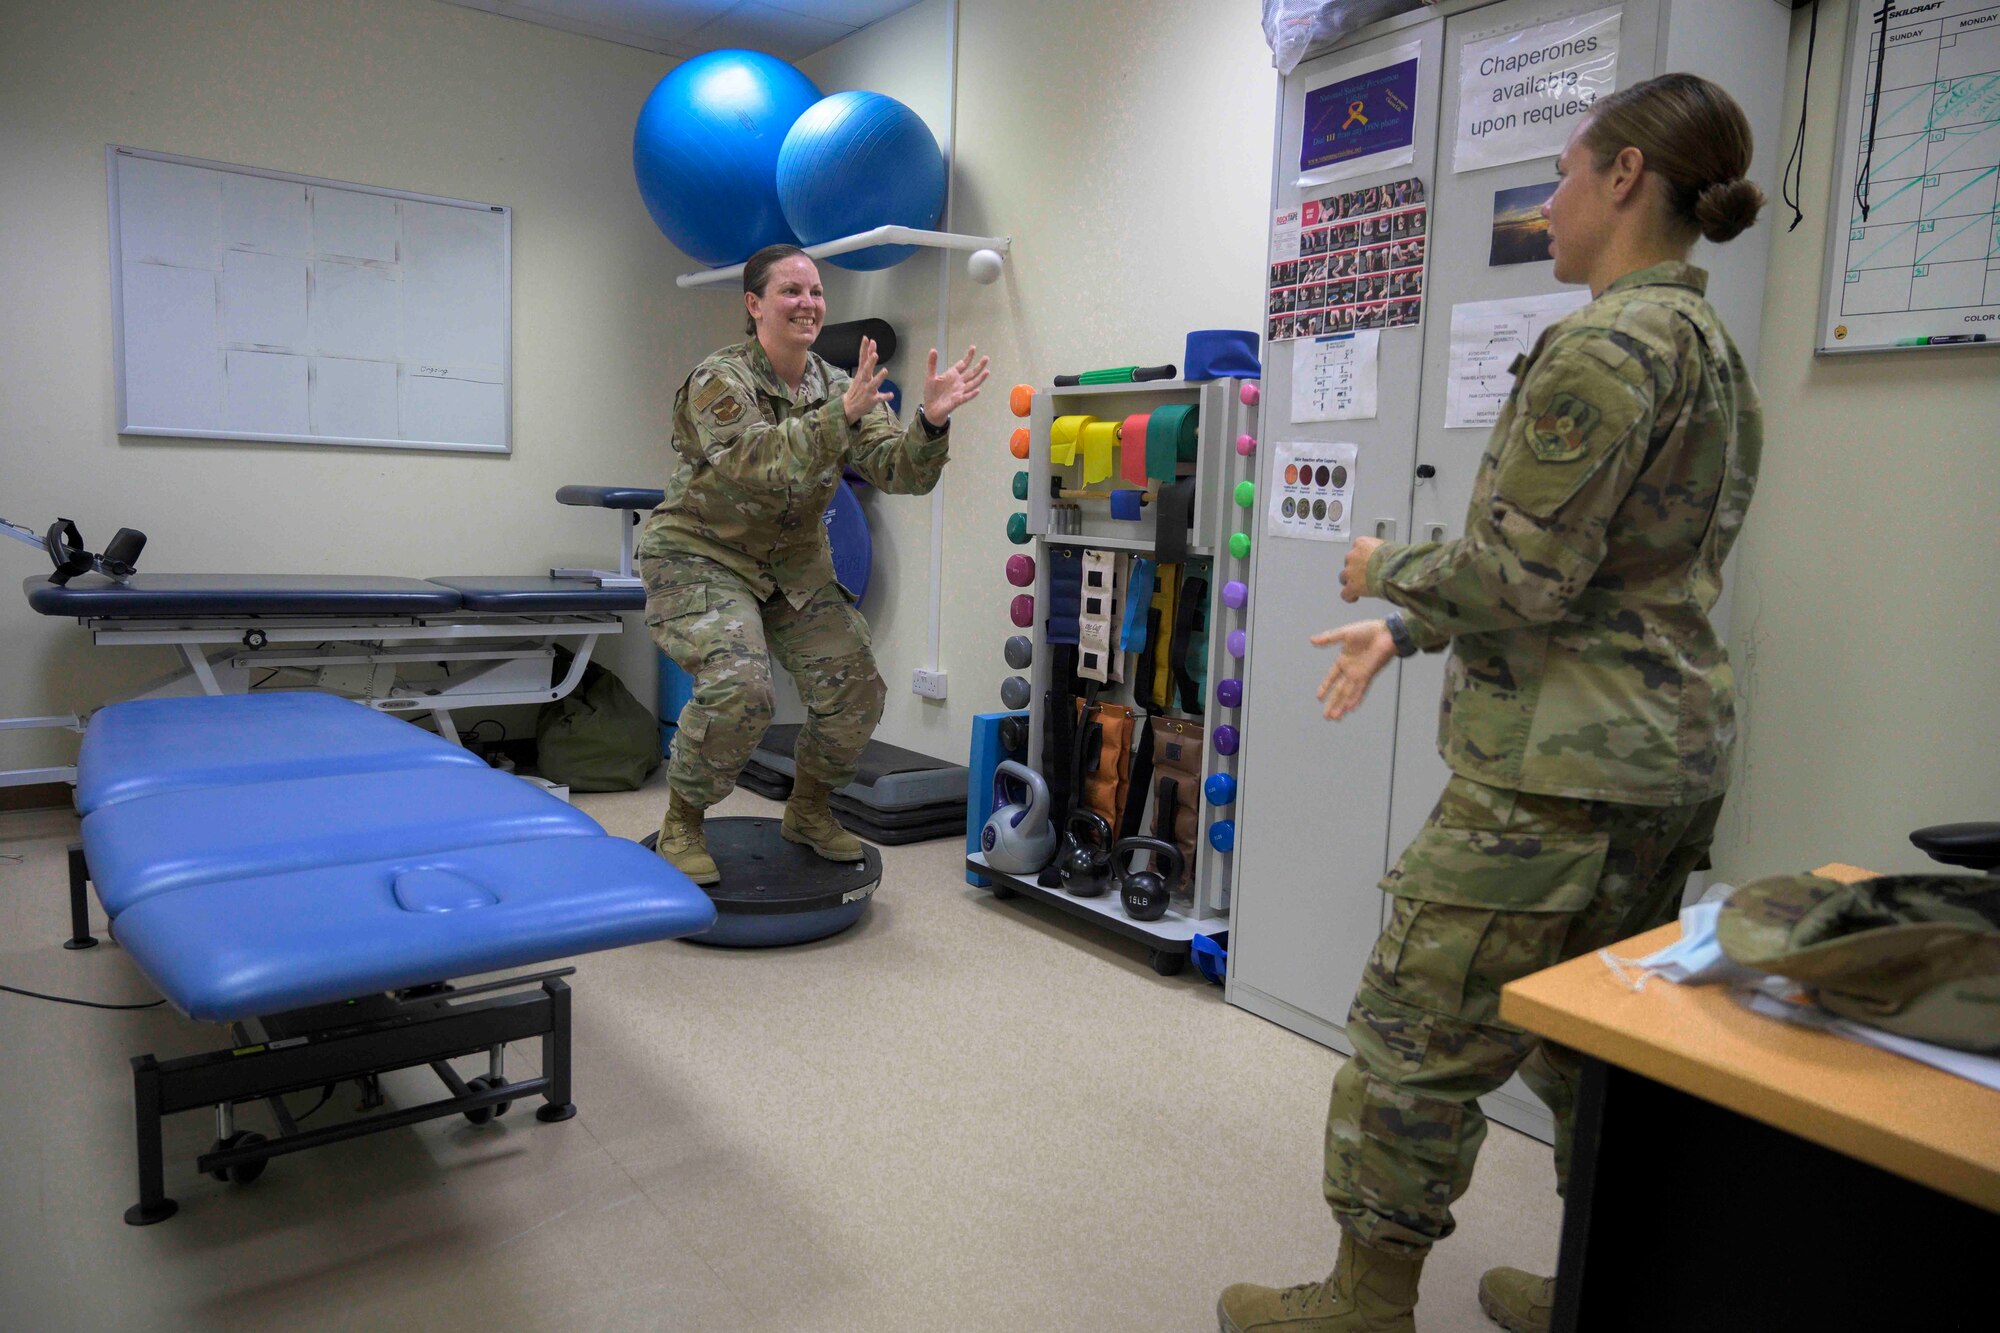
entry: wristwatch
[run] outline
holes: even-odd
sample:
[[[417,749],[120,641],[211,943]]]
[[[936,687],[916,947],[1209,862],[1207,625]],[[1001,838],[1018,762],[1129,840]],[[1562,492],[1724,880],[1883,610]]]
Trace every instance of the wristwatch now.
[[[1400,611],[1391,610],[1385,618],[1385,623],[1393,643],[1396,657],[1406,658],[1415,654],[1418,650],[1403,616]]]
[[[918,418],[927,440],[934,441],[942,437],[948,432],[949,426],[948,418],[945,424],[933,426],[923,409],[920,405],[918,412]]]

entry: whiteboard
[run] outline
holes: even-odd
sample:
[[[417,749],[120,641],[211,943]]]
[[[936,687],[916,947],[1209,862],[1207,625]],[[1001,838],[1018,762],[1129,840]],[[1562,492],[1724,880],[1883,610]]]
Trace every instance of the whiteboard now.
[[[420,195],[110,145],[107,149],[115,369],[121,434],[506,453],[510,449],[510,212],[502,206]]]
[[[1854,0],[1840,96],[1840,112],[1817,350],[1822,353],[2000,344],[2000,0],[1885,0],[1868,0]]]

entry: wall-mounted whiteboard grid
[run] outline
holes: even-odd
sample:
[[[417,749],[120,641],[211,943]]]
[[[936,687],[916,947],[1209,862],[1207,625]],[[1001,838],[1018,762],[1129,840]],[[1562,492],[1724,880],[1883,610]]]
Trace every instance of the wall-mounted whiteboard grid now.
[[[505,452],[510,442],[510,212],[504,207],[330,181],[112,145],[107,150],[115,356],[121,434]]]
[[[2000,343],[2000,0],[1854,0],[1843,80],[1818,350],[1837,352]]]

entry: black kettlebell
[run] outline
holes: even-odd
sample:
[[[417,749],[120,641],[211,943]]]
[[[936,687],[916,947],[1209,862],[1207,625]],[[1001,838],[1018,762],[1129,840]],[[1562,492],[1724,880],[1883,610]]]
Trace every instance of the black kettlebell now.
[[[1132,919],[1149,922],[1160,919],[1168,910],[1172,886],[1179,881],[1185,866],[1185,858],[1178,847],[1162,839],[1145,836],[1135,836],[1121,839],[1111,848],[1111,858],[1116,868],[1117,882],[1124,910]],[[1145,850],[1154,854],[1153,868],[1142,872],[1134,872],[1124,868],[1129,854]],[[1165,869],[1161,868],[1161,858],[1165,858]]]
[[[1077,897],[1096,897],[1106,892],[1112,869],[1112,833],[1108,822],[1095,812],[1085,809],[1072,810],[1066,821],[1063,846],[1057,861],[1060,878],[1067,892]]]

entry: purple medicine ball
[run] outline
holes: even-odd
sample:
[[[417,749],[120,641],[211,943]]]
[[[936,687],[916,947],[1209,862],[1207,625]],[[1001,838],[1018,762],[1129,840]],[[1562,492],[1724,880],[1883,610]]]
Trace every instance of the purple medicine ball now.
[[[1247,586],[1241,581],[1232,580],[1225,583],[1222,595],[1223,603],[1231,609],[1241,609],[1247,601]]]
[[[1010,617],[1014,626],[1026,628],[1032,625],[1034,618],[1034,601],[1030,595],[1022,594],[1013,597],[1010,608]]]
[[[1247,636],[1245,631],[1241,629],[1231,630],[1226,639],[1226,649],[1231,656],[1239,660],[1243,658],[1247,651]]]
[[[1217,753],[1225,756],[1234,755],[1239,747],[1240,735],[1236,727],[1225,724],[1216,728],[1213,738],[1214,745]]]
[[[1010,584],[1017,587],[1025,587],[1032,583],[1035,577],[1036,567],[1032,557],[1016,553],[1008,558],[1005,569],[1007,579]]]
[[[1233,708],[1240,706],[1242,698],[1242,682],[1234,678],[1226,678],[1219,683],[1216,693],[1218,702],[1224,707]]]

